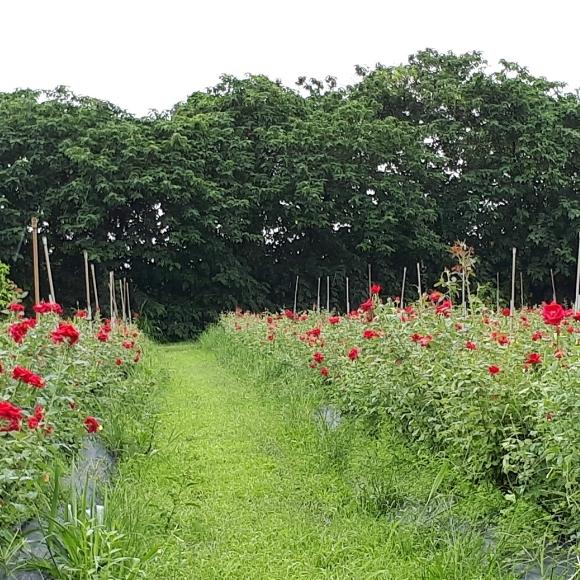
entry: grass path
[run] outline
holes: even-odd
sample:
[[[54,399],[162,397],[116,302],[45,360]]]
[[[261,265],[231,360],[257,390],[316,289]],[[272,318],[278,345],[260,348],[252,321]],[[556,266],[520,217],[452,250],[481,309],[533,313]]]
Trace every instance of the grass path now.
[[[157,355],[169,372],[169,381],[163,398],[158,453],[124,468],[124,478],[138,490],[140,501],[146,501],[157,519],[156,534],[161,547],[160,556],[150,563],[146,578],[254,579],[385,578],[400,580],[407,578],[488,578],[472,561],[479,558],[479,547],[470,546],[471,553],[465,553],[465,546],[453,540],[373,514],[354,501],[352,488],[338,470],[321,457],[319,432],[307,413],[285,409],[261,394],[259,389],[220,366],[211,352],[192,344],[158,348]]]

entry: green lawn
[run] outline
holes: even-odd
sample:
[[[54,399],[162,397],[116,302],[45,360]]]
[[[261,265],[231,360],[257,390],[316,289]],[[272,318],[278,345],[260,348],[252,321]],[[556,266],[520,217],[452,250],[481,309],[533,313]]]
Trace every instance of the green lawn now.
[[[227,353],[230,365],[219,364],[213,348],[217,342],[210,339],[198,344],[155,347],[156,362],[168,370],[154,454],[122,463],[119,481],[134,493],[135,500],[146,504],[149,521],[143,522],[152,541],[159,545],[159,555],[147,565],[146,578],[333,579],[363,578],[424,579],[512,578],[499,568],[507,553],[514,550],[509,538],[521,541],[528,515],[516,512],[494,519],[492,533],[501,538],[497,550],[484,551],[485,519],[498,512],[503,500],[494,490],[461,488],[445,462],[420,458],[388,432],[371,437],[345,422],[338,430],[326,429],[312,417],[318,403],[308,391],[289,388],[290,376],[276,378],[275,373],[252,373],[259,361],[249,360],[244,353]]]

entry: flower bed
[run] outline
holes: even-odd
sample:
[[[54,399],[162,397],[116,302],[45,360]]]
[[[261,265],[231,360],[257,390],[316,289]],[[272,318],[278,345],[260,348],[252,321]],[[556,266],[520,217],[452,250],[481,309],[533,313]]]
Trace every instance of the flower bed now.
[[[29,517],[40,489],[49,480],[52,463],[62,458],[71,459],[87,436],[96,437],[107,432],[107,409],[127,391],[127,377],[141,358],[142,348],[139,344],[139,332],[122,324],[112,325],[107,321],[87,321],[85,311],[78,311],[70,321],[62,319],[62,309],[58,304],[44,303],[35,306],[35,312],[28,318],[21,304],[13,303],[8,307],[9,315],[5,321],[0,321],[0,531]]]
[[[410,439],[423,442],[460,465],[467,478],[474,480],[489,479],[501,487],[508,499],[521,494],[538,502],[558,517],[567,531],[575,531],[580,523],[580,344],[580,313],[565,310],[556,304],[510,313],[508,308],[498,314],[482,306],[465,315],[438,291],[401,310],[391,299],[383,305],[378,297],[379,288],[374,288],[374,295],[348,316],[308,313],[297,315],[290,312],[274,315],[229,314],[222,319],[222,325],[235,340],[286,365],[311,366],[312,380],[325,390],[330,401],[344,413],[359,416],[373,423],[388,419]]]

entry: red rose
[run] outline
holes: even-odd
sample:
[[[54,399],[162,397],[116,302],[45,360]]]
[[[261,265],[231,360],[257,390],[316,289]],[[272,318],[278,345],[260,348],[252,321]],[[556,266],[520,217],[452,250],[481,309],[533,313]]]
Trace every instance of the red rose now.
[[[374,304],[371,298],[369,298],[369,299],[362,303],[359,308],[364,312],[367,312],[373,309]]]
[[[15,313],[24,312],[25,309],[23,305],[19,303],[12,303],[8,305],[8,310]]]
[[[499,373],[502,370],[496,365],[490,365],[488,368],[488,370],[489,374],[493,376]]]
[[[559,304],[554,301],[552,303],[544,305],[542,311],[542,316],[545,323],[551,325],[556,326],[560,325],[560,324],[565,317],[565,311],[563,307]]]
[[[89,416],[84,420],[84,425],[88,433],[95,433],[101,430],[102,430],[102,426],[98,420],[95,417]]]
[[[382,286],[379,284],[376,283],[371,285],[371,294],[374,295],[379,295],[382,290]]]
[[[360,349],[356,347],[354,347],[349,351],[348,356],[351,361],[357,360],[359,356],[360,352]]]
[[[526,360],[526,364],[530,365],[539,364],[542,362],[540,354],[534,352],[529,354]]]
[[[323,362],[325,359],[325,357],[323,353],[319,352],[315,352],[312,357],[314,362],[319,363]]]
[[[56,330],[51,333],[51,339],[53,343],[58,344],[68,340],[69,345],[72,346],[78,342],[80,335],[77,329],[71,323],[65,322],[60,322]]]
[[[0,432],[18,431],[21,429],[22,413],[21,409],[8,401],[0,401]]]
[[[363,338],[366,339],[372,339],[377,338],[380,336],[378,332],[372,329],[365,329],[363,333]]]
[[[115,363],[117,366],[121,366],[123,364],[123,360],[120,358],[116,358]]]
[[[502,310],[502,315],[506,317],[508,317],[511,315],[511,311],[509,307],[504,307]]]
[[[450,299],[446,299],[436,306],[436,313],[445,317],[449,317],[451,313],[452,307],[452,302]]]
[[[329,369],[326,367],[322,367],[320,370],[320,374],[325,377],[328,377],[329,373]]]
[[[465,347],[469,350],[476,350],[477,346],[475,342],[471,341],[467,341],[465,344]]]
[[[330,316],[328,319],[329,324],[334,325],[338,324],[342,321],[341,320],[340,316],[334,315],[336,316]]]
[[[541,340],[543,336],[543,333],[540,331],[535,331],[532,335],[532,340],[535,341]]]
[[[43,388],[45,385],[45,380],[40,376],[25,368],[20,366],[16,366],[13,370],[12,374],[12,378],[38,388]]]
[[[38,304],[35,304],[33,308],[34,312],[41,314],[52,313],[59,315],[63,314],[63,310],[60,304],[52,302],[46,302],[42,301]]]

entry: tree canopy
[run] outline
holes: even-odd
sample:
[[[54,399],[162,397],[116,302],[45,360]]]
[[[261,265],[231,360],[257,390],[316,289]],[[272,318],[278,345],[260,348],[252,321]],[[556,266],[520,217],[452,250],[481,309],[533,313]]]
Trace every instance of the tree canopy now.
[[[580,214],[580,101],[577,93],[567,92],[561,84],[535,77],[515,63],[502,62],[498,72],[489,72],[479,52],[458,55],[425,50],[412,56],[404,66],[357,67],[359,82],[343,89],[332,79],[300,79],[295,90],[259,75],[241,79],[224,75],[216,87],[192,95],[170,111],[137,118],[104,101],[74,95],[63,87],[47,92],[28,90],[0,94],[0,260],[9,263],[16,283],[30,288],[31,264],[27,225],[36,214],[52,248],[52,262],[59,299],[71,306],[83,297],[82,250],[87,250],[105,284],[107,269],[130,278],[136,291],[136,301],[158,334],[174,340],[191,336],[223,310],[234,308],[275,308],[292,303],[295,275],[301,275],[299,305],[313,305],[319,276],[332,278],[332,306],[343,305],[343,277],[350,276],[353,304],[365,295],[367,264],[372,264],[374,276],[397,294],[403,267],[421,263],[426,282],[431,284],[447,259],[447,248],[455,239],[465,240],[477,250],[479,280],[492,282],[499,271],[507,283],[512,246],[517,247],[527,295],[537,301],[550,295],[550,269],[554,270],[561,295],[572,299]]]

